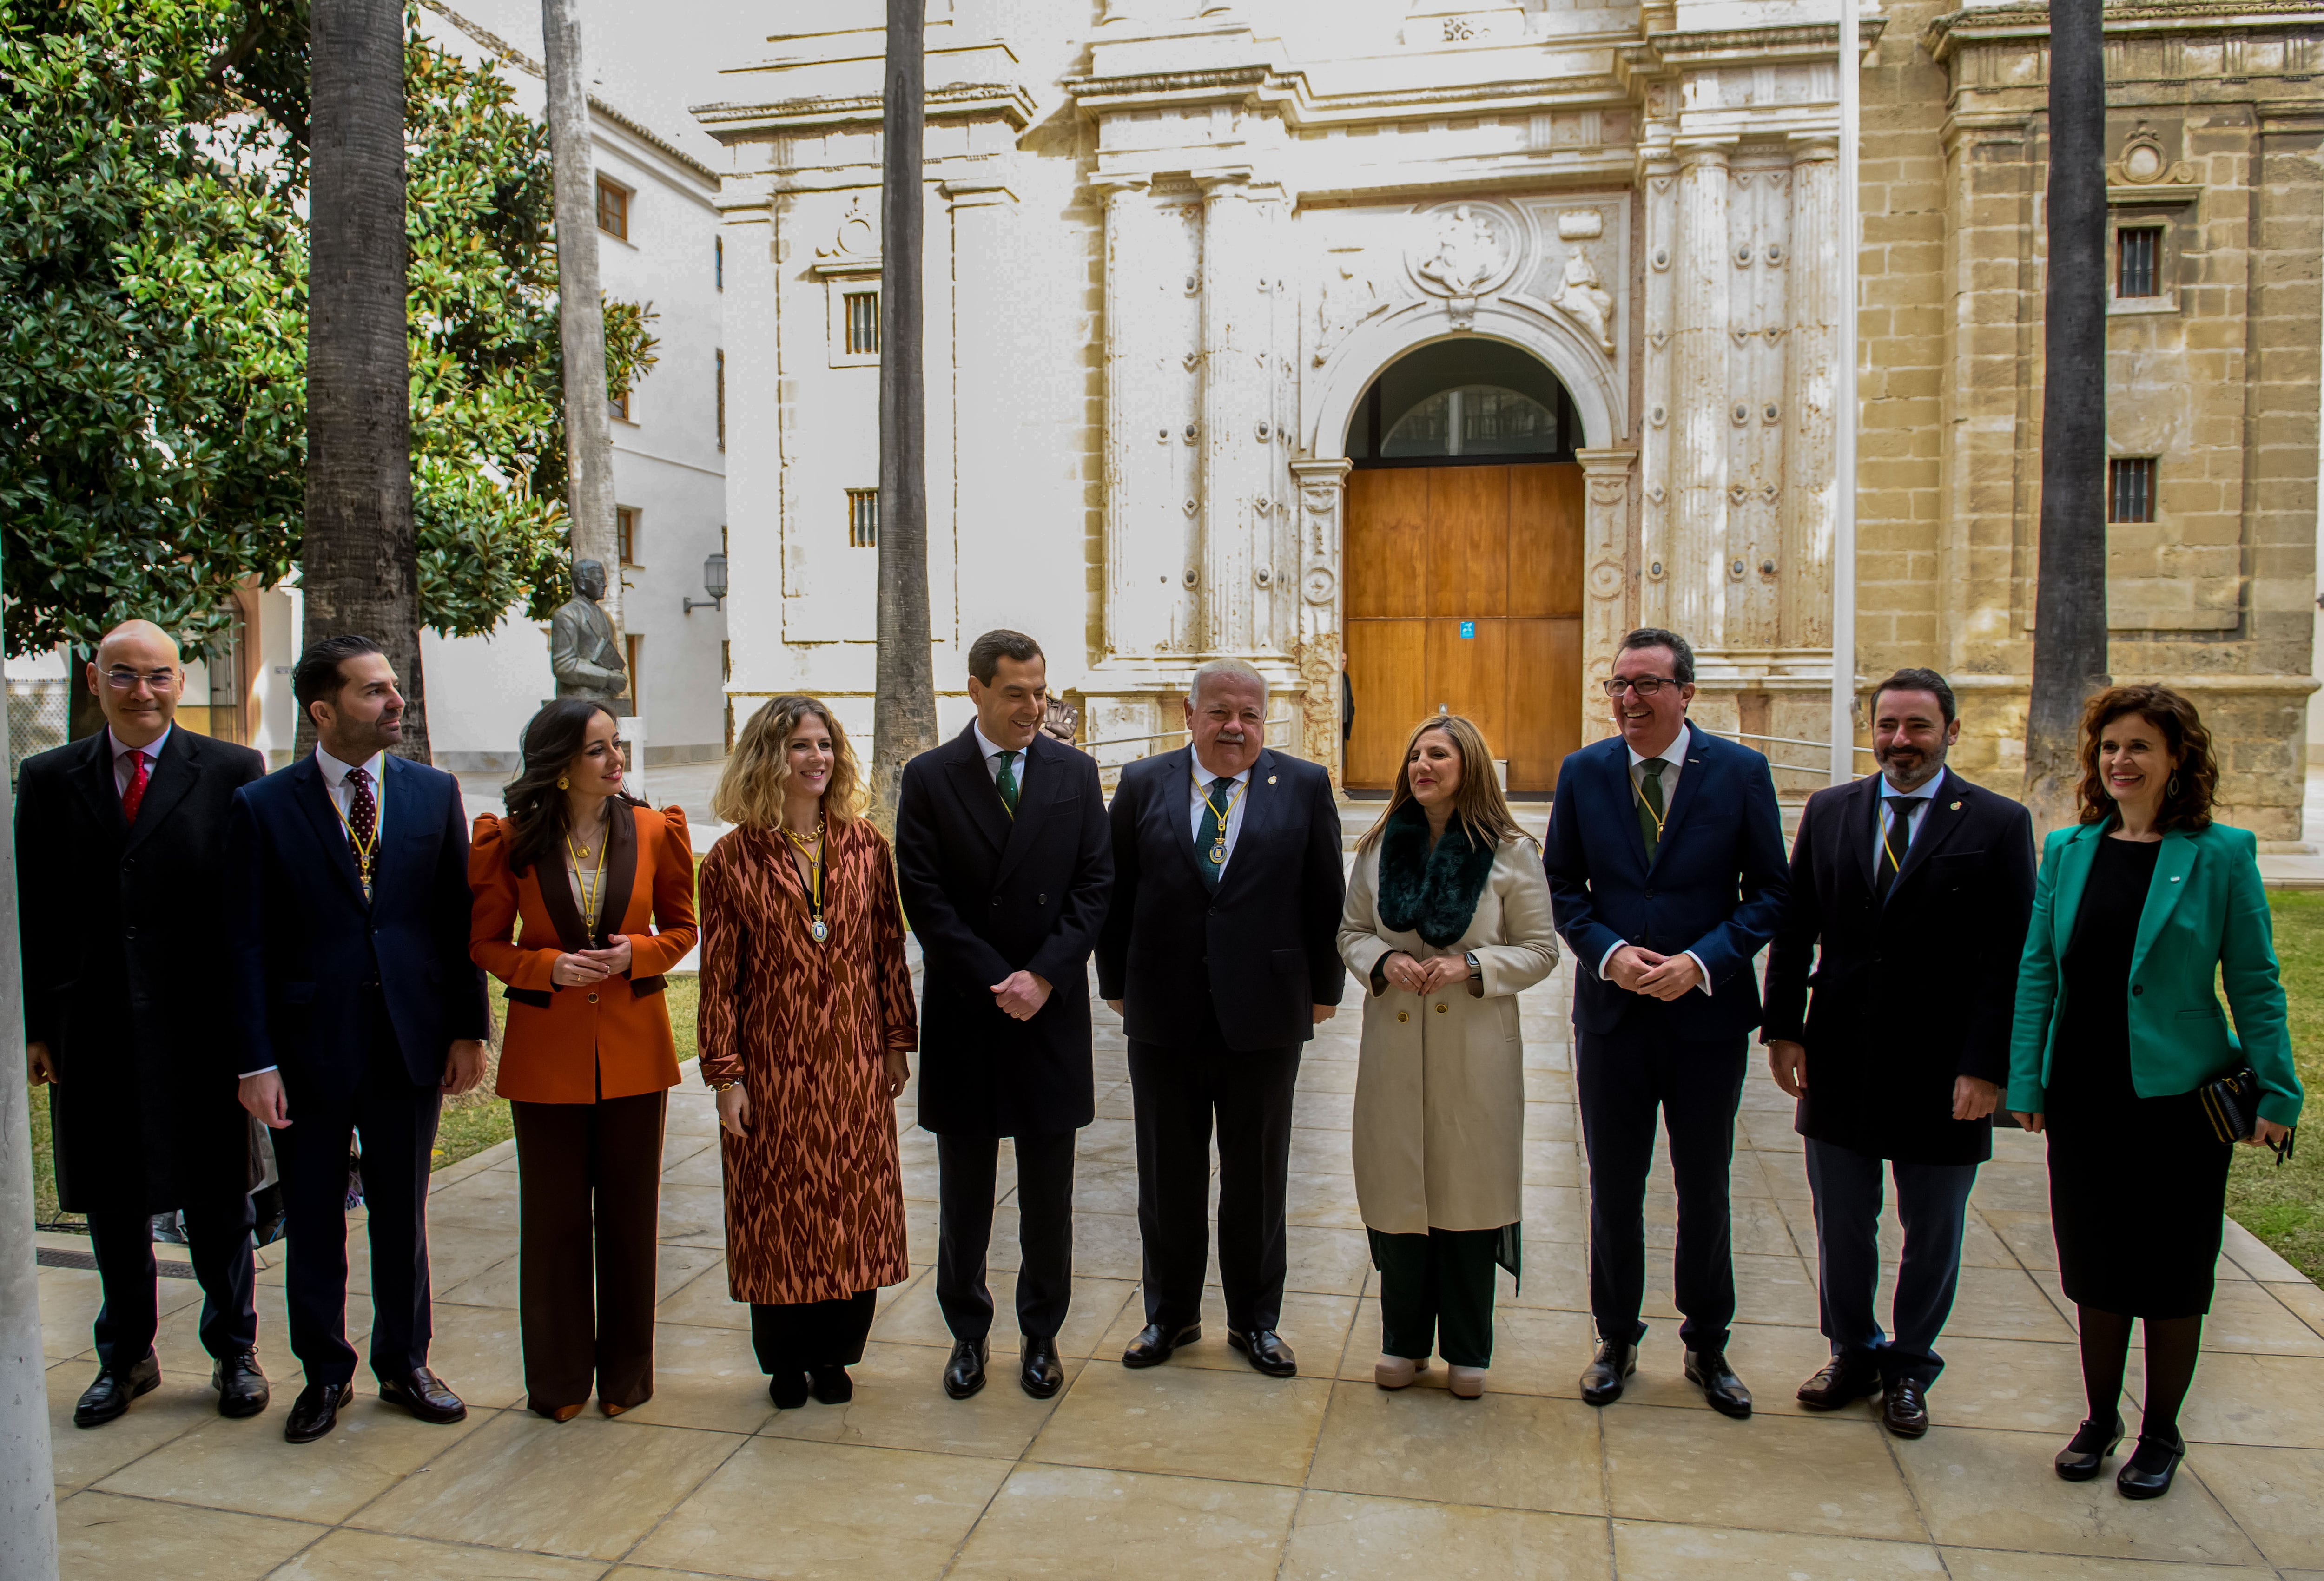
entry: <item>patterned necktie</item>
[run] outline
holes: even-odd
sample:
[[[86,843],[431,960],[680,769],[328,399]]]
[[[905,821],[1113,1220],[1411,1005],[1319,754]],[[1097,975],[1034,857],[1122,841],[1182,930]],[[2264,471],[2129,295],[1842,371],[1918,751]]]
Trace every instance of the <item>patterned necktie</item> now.
[[[1015,767],[1016,761],[1021,754],[1015,750],[1004,750],[997,754],[1001,761],[995,779],[996,786],[1006,809],[1013,818],[1019,798],[1019,784]]]
[[[124,823],[134,825],[149,781],[150,768],[148,757],[142,749],[133,749],[120,756],[128,759],[129,781],[120,797]]]
[[[1221,881],[1225,856],[1225,828],[1222,810],[1231,811],[1234,780],[1227,777],[1216,777],[1210,784],[1204,798],[1204,810],[1196,843],[1202,873],[1207,885],[1214,890]]]
[[[348,770],[345,781],[351,794],[346,818],[351,850],[366,896],[371,890],[379,807],[367,772],[360,767]]]
[[[1665,810],[1660,777],[1667,766],[1666,760],[1657,758],[1646,760],[1639,765],[1641,778],[1638,820],[1649,865],[1653,861],[1657,850],[1665,817]]]
[[[1889,816],[1883,832],[1882,848],[1876,863],[1876,896],[1885,905],[1912,841],[1915,816],[1927,802],[1928,796],[1883,798]]]

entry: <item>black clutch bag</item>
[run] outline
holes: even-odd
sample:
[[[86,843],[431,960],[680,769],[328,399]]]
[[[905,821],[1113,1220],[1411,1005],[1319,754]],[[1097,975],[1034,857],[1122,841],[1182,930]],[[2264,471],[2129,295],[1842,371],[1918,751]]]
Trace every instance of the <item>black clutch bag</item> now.
[[[2199,1090],[2201,1107],[2217,1137],[2229,1144],[2251,1141],[2255,1130],[2262,1090],[2255,1071],[2247,1065],[2204,1084]],[[2293,1139],[2289,1134],[2281,1144],[2270,1143],[2279,1166],[2292,1156]]]

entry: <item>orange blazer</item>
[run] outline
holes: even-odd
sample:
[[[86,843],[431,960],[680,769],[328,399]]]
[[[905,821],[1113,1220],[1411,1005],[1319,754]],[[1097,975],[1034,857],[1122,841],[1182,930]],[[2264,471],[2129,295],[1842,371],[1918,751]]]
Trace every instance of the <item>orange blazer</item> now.
[[[663,991],[666,973],[696,943],[694,860],[685,813],[675,804],[659,811],[641,804],[611,821],[604,874],[606,933],[628,936],[632,951],[629,976],[586,988],[557,986],[550,976],[558,956],[589,946],[581,934],[578,904],[562,860],[545,859],[521,877],[510,870],[510,825],[496,815],[481,815],[475,822],[469,868],[473,903],[470,953],[474,961],[506,984],[509,1006],[495,1091],[512,1100],[541,1103],[584,1103],[666,1089],[680,1080]]]

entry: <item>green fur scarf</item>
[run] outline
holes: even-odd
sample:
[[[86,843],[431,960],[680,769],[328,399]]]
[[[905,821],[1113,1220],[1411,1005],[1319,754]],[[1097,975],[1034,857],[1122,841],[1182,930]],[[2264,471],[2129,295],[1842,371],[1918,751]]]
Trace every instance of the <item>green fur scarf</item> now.
[[[1493,865],[1497,850],[1454,820],[1431,852],[1426,816],[1417,802],[1407,801],[1388,818],[1379,847],[1378,915],[1391,931],[1416,933],[1427,944],[1442,948],[1458,940],[1467,930]]]

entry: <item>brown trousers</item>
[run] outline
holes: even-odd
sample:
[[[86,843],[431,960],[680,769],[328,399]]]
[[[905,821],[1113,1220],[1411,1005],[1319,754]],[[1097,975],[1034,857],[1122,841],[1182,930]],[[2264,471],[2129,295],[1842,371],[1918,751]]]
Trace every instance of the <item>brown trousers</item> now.
[[[627,1409],[643,1403],[652,1395],[652,1352],[658,1257],[658,1205],[667,1093],[656,1092],[582,1104],[512,1103],[521,1180],[521,1328],[529,1406],[541,1413],[587,1402],[594,1383],[601,1403]]]

